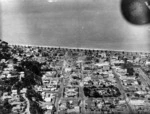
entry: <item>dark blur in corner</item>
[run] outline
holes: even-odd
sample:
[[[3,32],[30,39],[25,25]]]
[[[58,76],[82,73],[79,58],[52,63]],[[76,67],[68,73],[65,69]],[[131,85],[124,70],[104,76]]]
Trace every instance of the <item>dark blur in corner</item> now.
[[[1,2],[0,0],[0,40],[2,40],[2,21],[1,23],[2,19],[2,14],[1,16],[2,13]]]
[[[133,24],[138,25],[142,25],[149,24],[150,22],[150,0],[122,0],[121,3],[121,8],[122,14],[127,21]]]

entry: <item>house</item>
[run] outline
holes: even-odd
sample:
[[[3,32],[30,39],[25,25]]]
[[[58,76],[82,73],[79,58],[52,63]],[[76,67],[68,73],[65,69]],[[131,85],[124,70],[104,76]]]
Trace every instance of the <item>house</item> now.
[[[146,101],[142,100],[131,100],[129,101],[131,105],[144,105],[144,102]]]
[[[78,92],[74,91],[66,91],[65,93],[65,97],[74,97],[78,95]]]
[[[46,105],[46,109],[48,110],[52,110],[53,108],[53,106],[51,105]]]
[[[67,113],[74,113],[72,112],[79,113],[80,111],[80,110],[79,106],[73,106],[75,107],[71,109],[67,109]]]
[[[82,80],[85,82],[87,82],[91,80],[91,77],[89,76],[87,77],[86,77]]]
[[[117,61],[113,61],[110,63],[116,66],[119,66],[125,63],[124,62],[123,60],[115,60]]]
[[[35,86],[35,88],[38,92],[42,92],[43,90],[42,86]]]
[[[53,85],[58,85],[58,80],[57,80],[54,79],[50,81],[50,84]]]
[[[101,101],[100,103],[97,104],[97,106],[100,110],[101,109],[103,105]]]
[[[137,91],[134,93],[140,94],[138,95],[143,95],[147,93],[146,91]]]
[[[61,111],[67,109],[67,106],[66,102],[63,102],[59,104],[59,111]]]
[[[13,113],[14,112],[18,113],[20,111],[21,107],[22,106],[18,105],[12,108]]]
[[[118,60],[118,56],[112,56],[111,59],[114,60]]]
[[[11,93],[12,91],[12,95],[17,95],[17,90],[12,90]]]
[[[146,61],[145,64],[145,65],[149,66],[147,65],[150,65],[150,61]]]
[[[57,87],[51,87],[51,91],[56,91],[57,89]]]
[[[20,78],[24,78],[25,75],[24,72],[20,72]]]
[[[8,68],[9,70],[13,70],[14,66],[13,64],[8,64]]]
[[[11,73],[7,74],[7,78],[11,78],[13,76],[10,74]]]
[[[4,68],[3,74],[7,74],[6,75],[10,73],[9,69],[8,71],[7,68]]]
[[[46,92],[42,92],[41,95],[44,100],[46,94],[44,93]]]
[[[11,99],[11,97],[12,96],[8,95],[8,92],[4,92],[2,98],[3,100],[7,99]]]
[[[46,93],[45,99],[44,97],[45,102],[53,102],[55,99],[55,95],[50,93]]]
[[[0,77],[1,79],[6,78],[6,75],[2,74]]]
[[[140,59],[138,56],[135,60],[134,58],[134,63],[139,63]]]
[[[108,62],[103,62],[105,63],[96,63],[95,65],[101,68],[105,71],[106,70],[110,70],[110,66]]]
[[[119,104],[125,104],[127,102],[124,100],[119,100]]]
[[[27,88],[23,88],[20,92],[20,93],[25,94],[26,94],[27,90]]]
[[[65,72],[68,73],[66,72],[71,72],[72,68],[67,68],[69,67],[65,68]]]
[[[50,110],[48,110],[44,113],[47,114],[52,114],[52,111]]]

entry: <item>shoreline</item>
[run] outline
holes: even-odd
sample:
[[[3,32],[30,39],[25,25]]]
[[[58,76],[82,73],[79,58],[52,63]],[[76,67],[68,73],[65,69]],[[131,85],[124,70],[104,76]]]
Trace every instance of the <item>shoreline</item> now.
[[[114,51],[118,52],[116,51],[122,52],[126,52],[139,53],[150,53],[150,52],[146,51],[135,51],[123,50],[119,49],[121,50],[110,49],[102,48],[92,48],[78,47],[72,47],[58,46],[54,46],[40,45],[32,45],[28,44],[30,45],[26,44],[13,44],[9,43],[10,46],[16,45],[17,46],[26,46],[39,47],[53,48],[57,48],[66,49],[64,48],[70,49],[74,49],[87,50],[93,50],[97,51],[95,50],[102,51]]]

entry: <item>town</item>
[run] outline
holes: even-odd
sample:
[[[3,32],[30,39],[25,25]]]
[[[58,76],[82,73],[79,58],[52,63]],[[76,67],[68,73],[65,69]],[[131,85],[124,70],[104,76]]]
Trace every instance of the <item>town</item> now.
[[[0,114],[145,114],[150,112],[150,53],[140,52],[112,51],[107,50],[77,49],[48,47],[30,46],[14,45],[10,45],[4,41],[0,41],[0,110]]]

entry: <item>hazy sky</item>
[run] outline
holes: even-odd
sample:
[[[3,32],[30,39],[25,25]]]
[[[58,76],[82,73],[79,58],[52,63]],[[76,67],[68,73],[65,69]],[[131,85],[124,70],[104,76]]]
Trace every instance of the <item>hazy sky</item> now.
[[[3,40],[10,42],[8,43],[17,44],[42,45],[53,46],[78,47],[94,48],[107,49],[123,50],[140,51],[150,51],[150,25],[140,26],[136,26],[129,23],[123,18],[120,9],[120,0],[55,0],[56,2],[45,0],[1,0],[1,23],[0,27],[2,28],[1,32]]]

